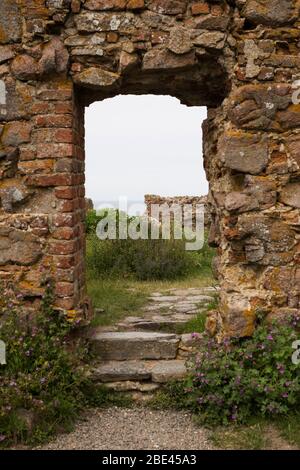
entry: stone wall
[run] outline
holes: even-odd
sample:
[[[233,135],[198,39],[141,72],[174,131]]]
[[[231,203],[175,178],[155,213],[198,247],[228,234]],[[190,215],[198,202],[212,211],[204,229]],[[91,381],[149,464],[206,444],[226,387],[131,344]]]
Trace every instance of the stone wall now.
[[[177,206],[181,208],[181,215],[183,215],[184,207],[189,205],[191,208],[191,222],[195,227],[195,219],[198,213],[204,213],[204,222],[206,227],[210,226],[211,220],[207,198],[208,200],[207,196],[186,196],[164,197],[157,195],[145,195],[145,201],[147,214],[150,216],[153,215],[150,207],[154,205],[158,206],[172,208]]]
[[[183,104],[208,106],[208,118],[204,125],[204,162],[210,186],[209,199],[213,215],[209,241],[218,247],[218,269],[221,288],[221,305],[219,314],[212,317],[209,326],[211,334],[244,336],[253,333],[257,310],[270,316],[285,315],[299,309],[300,249],[300,118],[296,80],[300,78],[300,58],[299,0],[210,0],[204,1],[168,0],[1,0],[0,31],[0,275],[3,282],[11,283],[22,294],[24,305],[33,307],[38,304],[50,276],[56,281],[56,306],[65,310],[71,318],[86,315],[87,307],[84,274],[84,107],[95,101],[121,94],[167,94],[177,97]]]

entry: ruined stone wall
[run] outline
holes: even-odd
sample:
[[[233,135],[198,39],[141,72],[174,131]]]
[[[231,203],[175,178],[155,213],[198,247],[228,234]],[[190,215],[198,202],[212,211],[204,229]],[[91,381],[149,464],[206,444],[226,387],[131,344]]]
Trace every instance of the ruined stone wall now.
[[[147,214],[152,217],[152,212],[151,208],[154,205],[170,208],[177,206],[181,208],[181,215],[183,215],[184,207],[190,207],[191,212],[190,215],[190,224],[195,226],[196,217],[198,213],[204,213],[204,222],[206,227],[210,226],[211,220],[207,198],[208,200],[207,196],[186,196],[164,197],[157,195],[145,195],[145,201]]]
[[[213,222],[210,233],[210,243],[218,247],[218,269],[221,288],[221,311],[210,318],[209,329],[214,334],[243,336],[252,334],[258,310],[270,316],[287,314],[299,309],[300,163],[300,109],[295,91],[300,72],[299,46],[300,42],[299,0],[216,0],[198,1],[176,0],[1,0],[0,31],[0,277],[11,284],[22,294],[26,306],[37,306],[49,278],[56,280],[56,306],[65,310],[71,318],[87,312],[84,273],[84,107],[95,101],[120,94],[167,94],[177,97],[183,104],[208,106],[208,118],[204,125],[204,161],[210,185],[209,202],[212,208]],[[99,175],[99,184],[107,175]]]

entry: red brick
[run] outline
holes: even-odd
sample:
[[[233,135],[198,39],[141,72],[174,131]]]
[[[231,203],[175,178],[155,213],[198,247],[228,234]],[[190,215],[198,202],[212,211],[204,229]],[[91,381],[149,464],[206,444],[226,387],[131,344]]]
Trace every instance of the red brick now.
[[[67,187],[65,188],[59,188],[55,190],[55,196],[59,199],[72,199],[76,197],[78,192],[76,187]]]
[[[38,144],[36,148],[37,148],[37,158],[41,159],[48,158],[56,158],[71,157],[73,154],[73,148],[72,144],[62,143],[56,144],[58,143],[44,143],[42,144]]]
[[[75,214],[57,214],[55,215],[54,215],[52,220],[54,228],[55,227],[73,227],[77,225],[79,221],[78,218],[79,217]]]
[[[79,230],[74,228],[68,227],[59,227],[61,228],[57,228],[52,234],[52,236],[54,239],[61,240],[71,240],[77,237],[78,235]]]
[[[49,253],[55,255],[70,255],[75,253],[78,249],[78,245],[77,241],[71,241],[55,242],[51,242],[49,246]]]
[[[69,269],[57,269],[55,273],[55,277],[58,282],[74,282],[78,274],[75,270],[75,268],[71,268]]]
[[[46,127],[46,128],[50,127],[65,128],[72,127],[73,121],[73,119],[71,115],[64,115],[48,114],[46,115],[38,115],[34,117],[34,122],[37,128],[38,127]]]
[[[58,298],[55,302],[55,306],[65,310],[73,310],[78,304],[78,300],[73,297],[69,297],[71,298]]]
[[[65,256],[54,256],[53,259],[54,265],[59,269],[69,269],[74,267],[75,263],[75,257],[73,256],[63,255]]]
[[[55,171],[58,173],[72,173],[77,171],[77,164],[76,160],[72,160],[72,158],[58,158],[58,159],[55,166]]]
[[[19,160],[22,161],[34,160],[36,157],[36,151],[35,147],[31,146],[27,147],[20,147],[19,149],[20,151]]]
[[[21,173],[26,174],[45,173],[43,172],[49,173],[49,171],[53,170],[54,164],[54,160],[50,159],[46,159],[42,160],[38,160],[26,161],[19,162],[18,167],[21,172]]]
[[[48,103],[44,102],[36,102],[32,104],[31,109],[31,113],[34,114],[45,114],[49,113],[50,109],[50,105]]]
[[[55,285],[55,294],[59,297],[68,297],[73,295],[74,293],[74,287],[75,287],[73,283],[65,282],[57,282]]]
[[[210,5],[207,3],[199,2],[192,5],[191,8],[192,15],[210,14]]]
[[[48,143],[73,143],[73,129],[57,129],[47,128],[45,129],[37,129],[33,131],[33,143],[41,143],[43,144]]]
[[[72,185],[72,175],[62,174],[48,174],[44,175],[33,175],[28,177],[25,183],[29,186],[43,187],[58,186],[63,186]]]

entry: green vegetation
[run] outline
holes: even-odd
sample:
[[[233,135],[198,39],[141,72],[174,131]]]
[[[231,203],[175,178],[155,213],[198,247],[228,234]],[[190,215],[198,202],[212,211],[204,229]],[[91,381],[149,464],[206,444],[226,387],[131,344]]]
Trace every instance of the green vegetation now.
[[[185,242],[181,240],[129,240],[99,240],[95,234],[97,225],[108,213],[115,216],[117,223],[121,214],[117,211],[103,211],[99,214],[94,211],[89,211],[86,221],[87,235],[87,249],[88,291],[97,312],[93,321],[93,326],[108,326],[131,314],[138,315],[147,302],[147,297],[153,292],[162,290],[167,294],[168,290],[177,287],[200,287],[213,284],[211,266],[214,250],[209,247],[206,240],[202,250],[194,252],[185,251]],[[200,315],[197,319],[188,326],[188,332],[198,328],[202,331],[205,320],[205,315]],[[135,219],[122,214],[126,219],[128,223]]]
[[[201,333],[205,331],[205,325],[208,312],[217,308],[218,304],[218,298],[216,295],[215,298],[206,308],[199,313],[194,318],[189,321],[184,325],[179,327],[177,327],[177,334],[191,333],[198,332],[196,333]]]
[[[7,347],[7,365],[0,366],[0,446],[5,447],[20,443],[34,444],[42,442],[58,431],[71,429],[74,422],[78,417],[78,413],[85,407],[94,406],[128,405],[128,400],[121,399],[118,395],[102,388],[98,388],[88,379],[87,368],[89,357],[87,345],[83,339],[76,339],[74,333],[78,325],[70,325],[63,316],[51,308],[52,300],[52,289],[50,285],[40,311],[35,313],[33,318],[23,314],[17,307],[17,300],[12,289],[0,291],[0,337]]]
[[[110,325],[133,313],[138,314],[141,309],[147,302],[147,288],[141,286],[140,290],[130,286],[130,282],[117,279],[103,279],[99,280],[95,279],[90,279],[88,286],[88,292],[93,301],[96,311],[96,314],[92,323],[93,326],[103,326]],[[101,312],[97,312],[98,308]]]
[[[223,427],[219,427],[213,430],[210,435],[210,438],[214,445],[219,448],[225,450],[262,450],[271,446],[271,441],[268,434],[266,423],[262,422],[257,422],[252,425],[250,421],[246,426],[233,426],[225,428]]]
[[[282,437],[290,444],[300,449],[300,414],[299,409],[285,417],[278,419],[275,424]]]
[[[87,217],[87,231],[88,235],[87,248],[87,265],[91,278],[112,277],[130,278],[143,281],[152,280],[171,280],[200,275],[204,277],[211,277],[211,262],[214,255],[214,250],[208,246],[207,241],[202,249],[198,251],[186,251],[185,240],[165,239],[142,239],[136,240],[119,238],[117,233],[117,239],[100,240],[95,234],[97,225],[108,212],[117,222],[121,216],[118,211],[105,211],[98,216],[95,211],[90,211]],[[136,219],[137,226],[140,219],[123,215],[126,219],[125,223],[129,223]]]
[[[297,329],[300,325],[300,317],[292,316],[289,324],[259,324],[252,338],[244,339],[235,339],[218,344],[214,340],[208,339],[203,345],[203,338],[188,381],[169,385],[156,397],[156,405],[163,402],[163,406],[172,405],[176,407],[189,409],[196,415],[199,422],[210,425],[246,424],[252,416],[275,420],[279,417],[288,417],[288,421],[282,420],[282,431],[291,438],[292,433],[299,437],[299,430],[296,426],[296,421],[290,421],[290,414],[299,410],[300,400],[300,381],[299,366],[293,363],[291,359],[293,353],[292,344],[297,338]],[[287,430],[287,423],[290,423],[291,431]]]

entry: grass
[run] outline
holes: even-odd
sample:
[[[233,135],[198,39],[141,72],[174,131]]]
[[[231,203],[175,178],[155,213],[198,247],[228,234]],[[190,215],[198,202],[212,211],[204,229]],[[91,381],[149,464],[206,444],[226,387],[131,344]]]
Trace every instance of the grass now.
[[[138,314],[141,309],[145,304],[147,300],[147,294],[146,290],[137,289],[131,288],[130,283],[117,279],[91,279],[88,284],[88,292],[96,309],[102,309],[104,312],[96,314],[92,322],[92,326],[108,326],[133,313]]]
[[[87,239],[87,245],[88,293],[92,301],[94,308],[103,311],[97,313],[93,321],[92,326],[109,326],[121,320],[127,316],[135,316],[140,314],[143,307],[147,304],[149,295],[155,292],[163,292],[166,294],[170,293],[174,288],[182,289],[194,287],[199,288],[214,285],[216,282],[212,279],[211,262],[214,253],[213,249],[209,248],[206,243],[204,249],[200,252],[191,254],[192,267],[191,271],[184,276],[163,280],[139,280],[135,274],[121,271],[113,273],[109,264],[109,253],[104,248],[103,242],[98,245],[99,241],[97,242],[94,237],[89,236]],[[203,329],[204,319],[199,317],[197,322],[197,326],[200,321]],[[130,257],[130,253],[121,253],[123,257]],[[194,325],[190,325],[191,330],[194,330]],[[111,248],[109,244],[107,249]],[[96,250],[101,247],[100,251]],[[107,265],[107,269],[103,268]],[[104,269],[103,273],[100,269]],[[128,244],[128,251],[130,247]]]
[[[284,418],[277,420],[275,424],[282,438],[286,440],[290,445],[298,447],[300,450],[300,412],[294,414]]]
[[[218,304],[218,299],[217,295],[216,295],[213,301],[209,303],[209,304],[204,311],[199,312],[195,317],[190,320],[185,324],[181,326],[178,326],[176,330],[177,334],[185,334],[197,332],[197,333],[201,333],[205,331],[205,326],[207,315],[208,312],[217,308]]]
[[[225,450],[261,450],[270,447],[271,443],[267,431],[265,422],[258,422],[244,426],[220,427],[211,431],[210,438],[215,447]]]
[[[141,314],[142,309],[148,302],[148,298],[151,293],[161,291],[168,293],[174,288],[182,289],[190,287],[202,288],[201,287],[211,286],[214,281],[209,277],[192,276],[186,279],[182,279],[175,281],[139,281],[132,279],[109,278],[105,279],[101,278],[97,279],[89,275],[88,286],[88,293],[92,300],[95,309],[102,309],[104,312],[96,314],[92,322],[92,326],[109,326],[126,317],[131,315],[135,316]]]

